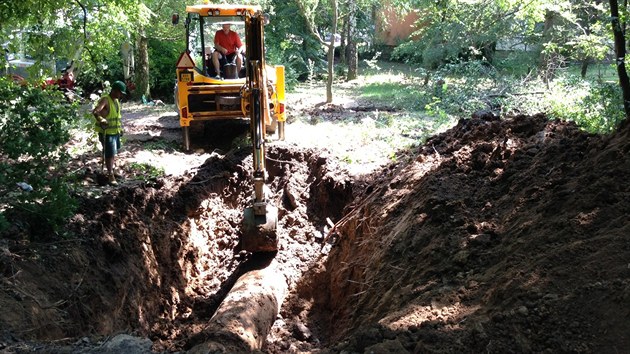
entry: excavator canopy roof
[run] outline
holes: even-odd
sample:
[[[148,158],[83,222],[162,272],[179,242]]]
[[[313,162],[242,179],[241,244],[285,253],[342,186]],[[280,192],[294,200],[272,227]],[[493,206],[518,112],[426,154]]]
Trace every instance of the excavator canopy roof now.
[[[257,5],[245,5],[223,4],[204,4],[202,5],[198,5],[186,6],[186,12],[191,13],[197,13],[201,16],[242,16],[248,13],[251,15],[257,14],[255,13],[262,11],[261,7]]]

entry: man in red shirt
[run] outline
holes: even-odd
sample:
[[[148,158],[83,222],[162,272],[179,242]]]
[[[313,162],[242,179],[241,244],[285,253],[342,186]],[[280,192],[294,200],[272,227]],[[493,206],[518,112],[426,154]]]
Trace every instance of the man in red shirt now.
[[[220,67],[219,60],[225,58],[228,63],[233,62],[236,58],[236,65],[237,73],[240,72],[242,65],[242,58],[241,53],[244,51],[245,47],[242,43],[237,33],[231,30],[231,24],[227,23],[222,25],[222,29],[216,32],[214,40],[215,48],[216,49],[212,54],[212,61],[217,74],[215,78],[220,79]]]

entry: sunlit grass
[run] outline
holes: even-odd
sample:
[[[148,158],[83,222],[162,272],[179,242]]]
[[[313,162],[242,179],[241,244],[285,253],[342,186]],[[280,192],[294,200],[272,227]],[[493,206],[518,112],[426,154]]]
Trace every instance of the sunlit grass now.
[[[370,100],[374,103],[386,104],[395,108],[413,110],[418,108],[421,96],[425,94],[419,85],[420,84],[403,84],[395,82],[373,82],[361,87],[360,92],[362,98]]]
[[[288,125],[286,134],[288,142],[297,141],[303,144],[327,151],[335,158],[345,162],[350,170],[359,169],[364,172],[383,165],[389,162],[397,160],[400,152],[421,144],[429,137],[450,127],[449,123],[421,114],[410,112],[385,112],[373,111],[360,118],[353,117],[332,121],[314,118],[309,120],[303,119]],[[308,135],[299,134],[308,130]]]
[[[153,164],[145,162],[137,163],[139,162],[131,162],[128,167],[132,174],[136,175],[137,179],[146,181],[164,176],[165,172],[164,168],[160,166],[154,166]]]
[[[168,152],[178,151],[182,145],[177,142],[165,140],[160,139],[160,140],[149,141],[143,144],[145,149],[151,151],[158,151],[160,150]]]

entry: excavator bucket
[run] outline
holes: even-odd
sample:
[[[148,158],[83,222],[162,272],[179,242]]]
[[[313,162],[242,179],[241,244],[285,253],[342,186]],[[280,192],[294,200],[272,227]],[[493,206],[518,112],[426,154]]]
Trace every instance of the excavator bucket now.
[[[278,247],[277,227],[278,221],[278,210],[276,206],[267,205],[265,215],[255,215],[253,207],[244,208],[244,214],[242,228],[242,235],[240,239],[241,243],[241,249],[252,253],[265,252],[272,252],[277,251]]]

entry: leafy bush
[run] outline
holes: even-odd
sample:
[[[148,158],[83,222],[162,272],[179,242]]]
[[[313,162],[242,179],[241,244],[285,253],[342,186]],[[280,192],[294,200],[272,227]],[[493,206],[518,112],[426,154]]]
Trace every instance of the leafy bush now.
[[[611,133],[625,118],[622,98],[618,85],[614,83],[608,83],[604,82],[591,87],[589,94],[585,97],[583,102],[584,110],[574,118],[576,122],[590,132],[600,132]]]
[[[271,16],[270,24],[265,29],[265,36],[267,63],[271,65],[285,65],[285,77],[287,88],[291,89],[297,82],[319,77],[327,72],[326,51],[307,29],[302,17],[295,14],[300,12],[294,3],[273,0],[268,10]]]
[[[423,64],[423,54],[425,47],[424,43],[421,41],[407,41],[394,48],[391,52],[391,59],[407,63],[414,64]]]
[[[498,74],[494,68],[485,61],[467,61],[450,64],[446,64],[431,74],[432,80],[424,89],[418,99],[419,106],[425,109],[430,115],[443,120],[449,117],[468,117],[477,110],[489,109],[492,103],[487,97],[488,91],[493,89],[499,81]]]
[[[536,51],[497,51],[495,54],[495,61],[493,62],[495,66],[501,73],[515,77],[520,76],[525,76],[537,66],[535,64],[539,55]]]
[[[542,102],[547,102],[549,115],[554,118],[573,121],[586,130],[595,133],[611,133],[624,118],[623,103],[618,85],[613,83],[599,82],[592,82],[573,75],[567,75],[555,81]]]
[[[4,78],[0,78],[0,125],[0,202],[4,214],[2,218],[10,222],[19,217],[24,222],[35,225],[39,235],[49,237],[48,233],[60,230],[64,220],[74,212],[75,202],[69,193],[65,168],[65,164],[69,157],[64,146],[70,139],[69,129],[77,119],[77,106],[66,102],[62,92],[52,89],[43,89],[38,85],[27,84],[19,85]],[[21,190],[17,184],[22,184]]]
[[[122,78],[122,65],[119,54],[98,63],[87,61],[81,68],[77,77],[77,84],[82,87],[85,93],[98,93],[103,90],[103,83],[106,81],[113,82]]]
[[[166,102],[173,102],[174,87],[176,80],[175,64],[179,56],[183,50],[184,45],[183,41],[167,41],[152,39],[148,41],[149,51],[149,57],[151,61],[150,66],[150,83],[152,98],[158,98]]]
[[[573,121],[585,130],[594,133],[611,133],[624,118],[623,104],[618,84],[603,81],[582,79],[579,75],[569,74],[563,74],[546,85],[540,78],[522,82],[515,80],[502,84],[509,89],[504,92],[504,97],[500,102],[503,112],[517,112],[525,114],[532,114],[540,112],[546,112],[550,118]]]

